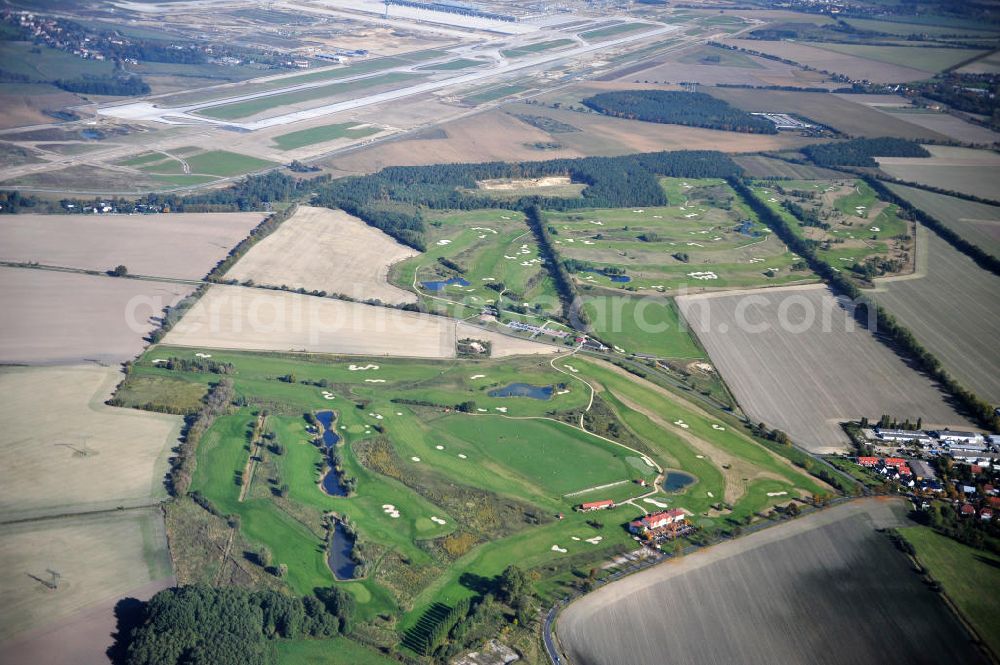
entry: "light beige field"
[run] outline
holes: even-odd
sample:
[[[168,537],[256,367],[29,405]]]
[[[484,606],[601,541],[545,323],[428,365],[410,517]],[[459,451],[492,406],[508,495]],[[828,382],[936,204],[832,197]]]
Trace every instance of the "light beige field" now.
[[[963,74],[995,74],[1000,73],[1000,53],[995,52],[988,55],[958,69],[957,72]]]
[[[932,158],[910,158],[888,157],[878,158],[879,167],[889,175],[903,180],[990,199],[1000,198],[997,185],[1000,180],[1000,155],[991,151],[947,146],[925,146],[932,154]]]
[[[266,291],[226,286],[213,286],[168,334],[163,341],[170,345],[231,349],[330,353],[350,355],[440,358],[456,357],[457,322],[453,319],[364,304],[277,291]],[[496,353],[503,355],[513,355],[541,347],[537,352],[547,352],[555,348],[526,341],[498,339]],[[487,334],[473,328],[468,336],[479,337]]]
[[[150,215],[9,215],[0,220],[0,260],[16,262],[37,262],[46,265],[105,271],[124,263],[132,274],[191,279],[202,278],[265,217],[260,213],[179,213]]]
[[[466,323],[458,322],[456,330],[457,339],[471,338],[491,342],[491,357],[498,358],[519,355],[539,355],[559,353],[565,349],[556,346],[534,342],[530,340],[510,336],[497,332],[482,329]]]
[[[8,368],[0,370],[0,394],[6,396],[0,404],[0,422],[5,423],[0,435],[0,512],[5,520],[115,508],[167,497],[163,482],[171,449],[176,443],[182,423],[182,417],[107,406],[103,403],[123,376],[117,369],[92,365],[58,367]]]
[[[883,414],[914,421],[920,416],[926,426],[951,426],[968,429],[972,425],[948,404],[944,395],[930,380],[911,369],[890,349],[850,318],[824,285],[768,289],[756,292],[741,292],[679,297],[677,303],[687,322],[702,344],[744,411],[754,420],[786,432],[796,443],[816,453],[829,453],[844,449],[849,442],[839,423],[865,416],[876,421]]]
[[[781,41],[743,40],[727,40],[733,45],[789,59],[800,64],[835,73],[844,74],[854,79],[865,79],[878,83],[895,83],[927,79],[935,73],[921,69],[872,60],[856,56],[794,42]]]
[[[907,122],[921,126],[960,142],[972,144],[991,145],[1000,141],[1000,134],[982,126],[976,125],[944,112],[914,112],[907,110],[900,110],[892,111],[882,107],[882,111]]]
[[[346,295],[359,300],[375,299],[393,304],[417,301],[417,295],[391,285],[386,281],[390,265],[420,253],[399,243],[379,230],[340,210],[300,206],[295,213],[272,234],[257,244],[229,270],[226,276],[241,281],[250,280],[260,285],[286,286]]]
[[[117,364],[135,357],[145,346],[144,338],[155,326],[153,319],[161,315],[163,307],[174,304],[194,289],[188,285],[21,268],[0,267],[0,354],[0,362],[30,364],[72,364],[84,361]]]
[[[171,581],[170,563],[163,521],[157,508],[99,514],[0,526],[0,588],[4,588],[4,602],[0,608],[0,662],[40,662],[29,660],[9,660],[14,656],[25,653],[25,646],[17,643],[35,637],[35,633],[60,627],[61,622],[91,606],[102,605],[158,580]],[[50,570],[59,573],[58,588],[50,589],[38,580],[52,581]],[[110,645],[110,635],[96,635],[104,644]],[[99,660],[86,660],[91,663],[103,662]]]

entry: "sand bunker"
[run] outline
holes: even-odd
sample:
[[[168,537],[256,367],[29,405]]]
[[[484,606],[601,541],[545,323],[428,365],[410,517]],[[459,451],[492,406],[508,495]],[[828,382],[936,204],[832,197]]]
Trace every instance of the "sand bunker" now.
[[[551,550],[557,552],[561,553],[565,553],[568,551],[564,548],[559,547],[561,546],[556,545],[552,545]]]
[[[394,519],[398,519],[400,517],[400,513],[396,507],[392,504],[384,504],[382,506],[383,512],[389,516]]]
[[[448,523],[443,519],[436,516],[432,516],[431,515],[430,520],[440,525],[444,525]]]
[[[645,501],[644,502],[655,506],[659,508],[667,508],[668,504],[662,502],[652,498],[646,498],[642,500]]]

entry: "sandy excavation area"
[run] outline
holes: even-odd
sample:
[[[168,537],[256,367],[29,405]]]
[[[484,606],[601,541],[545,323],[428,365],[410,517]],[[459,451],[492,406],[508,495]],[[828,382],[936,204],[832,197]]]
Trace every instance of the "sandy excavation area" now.
[[[988,662],[970,641],[959,621],[913,569],[909,560],[876,528],[901,525],[905,505],[883,499],[863,499],[845,504],[691,554],[613,583],[572,603],[559,617],[555,631],[561,647],[575,665],[631,665],[635,663],[669,663],[673,665],[740,664],[834,665],[843,663]]]
[[[0,220],[0,260],[16,262],[36,262],[46,265],[105,271],[123,263],[132,274],[189,279],[201,279],[265,217],[260,213],[180,213],[149,215],[9,215]]]
[[[94,361],[105,364],[117,364],[137,356],[145,346],[144,338],[156,325],[154,318],[161,315],[163,307],[173,304],[194,289],[186,285],[30,269],[0,267],[0,354],[0,363],[45,364],[72,364],[84,361]]]
[[[212,287],[173,328],[163,340],[166,345],[251,350],[330,353],[350,355],[402,357],[455,358],[459,324],[453,319],[358,303],[278,291],[270,291],[218,285]],[[539,346],[547,352],[555,347],[483,332],[468,325],[468,336],[463,326],[461,336],[490,339],[500,338],[495,345],[496,356],[532,352]]]
[[[787,433],[797,443],[819,454],[841,451],[850,443],[838,423],[866,416],[875,421],[883,414],[914,420],[921,416],[925,425],[950,425],[963,430],[972,426],[947,403],[943,394],[928,379],[911,369],[892,351],[861,326],[856,325],[824,285],[770,289],[757,292],[737,292],[679,297],[678,305],[692,331],[696,334],[743,409],[754,421],[762,421]]]
[[[389,284],[387,278],[389,267],[394,263],[419,254],[416,250],[402,245],[381,231],[340,210],[305,206],[301,207],[272,234],[257,244],[229,270],[226,276],[240,281],[251,280],[256,284],[292,287],[347,295],[360,300],[376,299],[389,304],[416,302],[417,295]]]
[[[113,407],[103,404],[123,375],[115,368],[84,365],[56,367],[8,368],[0,370],[0,394],[6,396],[0,404],[0,422],[5,423],[0,435],[0,512],[5,520],[114,508],[120,505],[134,505],[167,496],[162,482],[167,470],[169,453],[180,432],[182,417]]]

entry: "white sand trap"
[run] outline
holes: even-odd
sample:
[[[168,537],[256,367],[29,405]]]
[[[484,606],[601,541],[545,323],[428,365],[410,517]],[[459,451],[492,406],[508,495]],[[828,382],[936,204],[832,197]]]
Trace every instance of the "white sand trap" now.
[[[712,428],[715,430],[720,431],[724,431],[727,429],[726,428],[717,424],[712,424]]]
[[[699,271],[697,272],[688,273],[688,276],[694,279],[703,280],[714,280],[719,278],[716,273],[709,271]]]
[[[341,424],[340,429],[344,430],[348,428],[347,427],[346,425],[342,425]]]
[[[565,553],[568,551],[564,548],[562,548],[557,545],[552,545],[551,550],[557,552],[561,553]]]
[[[435,449],[439,450],[443,450],[446,448],[442,445],[437,445],[436,444]]]
[[[580,541],[582,539],[578,538],[580,537],[572,536],[572,540],[576,541]]]
[[[589,543],[595,545],[600,543],[603,539],[603,537],[601,536],[596,536],[585,540]]]
[[[560,390],[555,393],[558,395],[568,394],[571,391],[567,389],[563,389],[565,390]]]
[[[675,425],[680,427],[684,429],[689,429],[690,426],[682,420],[678,420],[673,422]]]
[[[507,413],[508,409],[508,407],[495,407],[496,411],[503,413]]]
[[[385,383],[386,381],[387,380],[381,379],[365,379],[366,384],[367,383]]]
[[[495,236],[498,232],[496,230],[488,227],[471,227],[471,230],[476,231],[486,232],[493,233]],[[507,219],[509,218],[504,218]]]
[[[356,365],[351,363],[348,367],[348,371],[357,371],[377,370],[381,367],[376,364],[367,364],[363,366]]]
[[[699,459],[704,459],[705,456],[700,454],[699,454],[695,456]]]
[[[589,220],[589,223],[597,225],[603,226],[603,222],[601,221],[593,220]]]
[[[495,277],[484,277],[480,279],[482,280],[480,281],[489,282],[495,281]]]
[[[477,412],[485,413],[488,412],[488,409],[482,408],[477,408]]]
[[[420,462],[421,460],[421,458],[417,456],[412,456],[411,459],[414,462]]]
[[[401,416],[404,414],[402,412],[396,412],[396,414],[394,415]]]
[[[467,459],[467,456],[464,454],[459,453],[457,456],[461,459]]]
[[[580,371],[579,370],[572,366],[564,363],[563,367],[574,373],[578,373]]]
[[[706,492],[707,496],[711,498],[714,498],[714,494],[713,493],[709,491],[710,492]]]
[[[323,395],[323,398],[326,400],[334,400],[336,396],[332,395]]]
[[[880,227],[874,226],[872,227],[870,227],[870,231],[877,233],[880,232]]]
[[[391,511],[395,510],[395,506],[392,504],[383,504],[381,508],[385,511]]]
[[[374,417],[378,420],[382,420],[384,419],[383,415],[379,414],[375,414]]]
[[[705,246],[700,243],[696,242],[689,242],[688,241],[687,246],[692,247],[703,247]]]
[[[476,374],[469,377],[471,378],[469,379],[474,380],[484,378],[487,376],[483,374]]]
[[[504,255],[504,258],[510,260],[516,260],[517,258],[517,256]]]
[[[157,358],[159,359],[153,359],[151,362],[154,364],[158,364],[167,362],[167,360],[165,359],[161,359]]]
[[[213,357],[209,354],[198,352],[200,353],[195,353],[196,357],[205,359]]]
[[[780,492],[771,492],[767,493],[767,496],[770,497],[784,496],[788,494],[788,492],[786,491],[782,491]]]
[[[662,502],[652,498],[645,498],[643,501],[646,503],[650,504],[659,508],[667,508],[668,504]]]
[[[444,525],[448,523],[443,519],[436,516],[432,516],[431,515],[430,520],[440,525]]]
[[[442,246],[449,245],[452,241],[448,239],[440,239],[442,240],[438,240],[436,244]]]

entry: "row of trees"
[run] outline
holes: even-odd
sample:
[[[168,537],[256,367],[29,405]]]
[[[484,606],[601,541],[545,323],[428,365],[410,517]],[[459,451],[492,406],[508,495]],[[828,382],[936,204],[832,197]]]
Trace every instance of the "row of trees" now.
[[[167,589],[158,593],[143,605],[138,626],[118,636],[117,651],[125,653],[128,665],[268,665],[276,662],[275,651],[267,641],[276,638],[331,638],[348,629],[355,603],[349,593],[336,588],[318,589],[316,595],[293,597],[270,590],[257,591],[236,587],[217,588],[199,585]]]
[[[772,122],[763,117],[750,114],[708,94],[696,92],[653,90],[631,90],[600,93],[582,100],[583,105],[606,115],[651,122],[674,124],[739,132],[765,134],[776,134],[777,130]]]
[[[796,234],[784,219],[759,200],[739,178],[730,178],[729,183],[754,211],[765,224],[769,226],[788,247],[803,258],[811,269],[832,287],[833,291],[848,297],[858,304],[853,314],[860,323],[867,324],[870,312],[877,321],[879,337],[886,340],[900,352],[911,358],[918,369],[940,384],[944,390],[951,394],[957,404],[978,421],[980,425],[994,431],[1000,430],[1000,419],[994,411],[994,407],[959,384],[942,366],[939,360],[918,341],[909,329],[900,323],[886,310],[875,302],[866,298],[858,286],[845,275],[828,264],[819,257],[812,243]]]
[[[563,314],[573,327],[585,330],[589,327],[587,316],[583,308],[575,285],[565,263],[561,261],[555,247],[541,210],[538,206],[531,206],[525,212],[527,223],[536,239],[543,262],[555,284],[557,293],[563,306]]]
[[[876,167],[875,157],[930,157],[930,153],[921,145],[915,141],[891,137],[861,138],[839,143],[816,144],[804,147],[802,151],[817,165],[829,167],[845,166]]]
[[[150,93],[150,87],[141,77],[132,75],[118,75],[106,77],[87,76],[75,79],[59,79],[51,82],[55,87],[71,92],[85,94],[115,96],[136,96]]]

